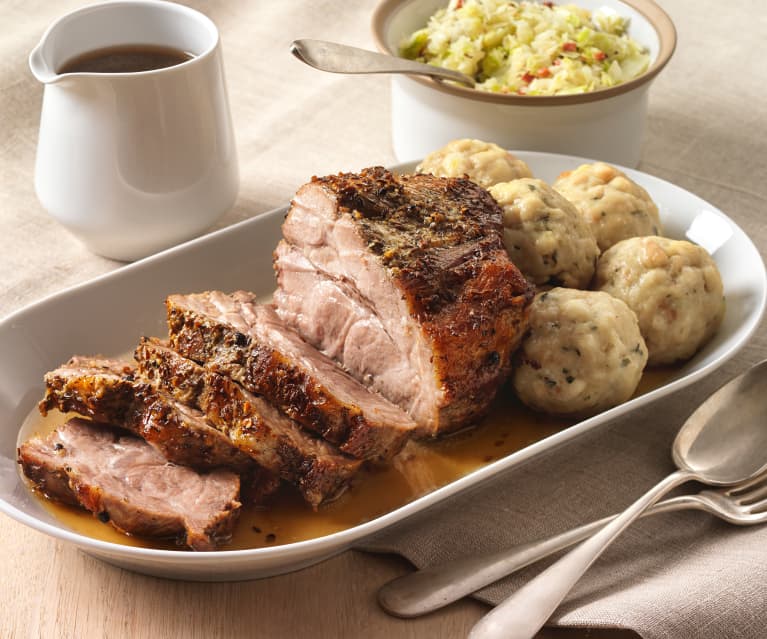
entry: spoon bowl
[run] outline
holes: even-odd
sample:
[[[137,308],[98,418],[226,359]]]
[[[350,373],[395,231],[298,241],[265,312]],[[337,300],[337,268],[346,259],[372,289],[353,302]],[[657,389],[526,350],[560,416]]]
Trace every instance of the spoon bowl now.
[[[764,404],[767,397],[767,359],[722,386],[691,414],[678,434],[672,447],[672,457],[678,467],[701,475],[703,482],[713,485],[727,485],[739,482],[767,468],[767,424],[764,419]]]

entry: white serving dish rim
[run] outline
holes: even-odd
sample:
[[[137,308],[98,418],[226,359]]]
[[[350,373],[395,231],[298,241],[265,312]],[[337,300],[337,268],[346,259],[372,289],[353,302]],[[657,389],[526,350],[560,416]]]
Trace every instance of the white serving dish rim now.
[[[752,261],[745,273],[753,297],[745,325],[739,326],[732,336],[736,341],[703,366],[695,367],[697,356],[682,369],[691,368],[678,378],[637,398],[569,427],[473,472],[390,512],[358,525],[326,536],[279,546],[241,550],[225,550],[209,552],[192,552],[134,547],[98,540],[67,529],[64,524],[53,525],[17,508],[0,497],[0,511],[29,526],[63,541],[67,541],[108,561],[112,558],[121,566],[152,574],[163,574],[168,566],[168,576],[194,579],[227,580],[227,568],[242,561],[254,564],[252,568],[240,568],[240,576],[231,578],[251,578],[286,572],[321,560],[346,549],[365,538],[469,488],[496,477],[532,457],[691,384],[717,369],[745,345],[758,326],[764,312],[767,295],[767,278],[763,261],[752,241],[733,221],[711,204],[675,185],[632,169],[621,167],[628,175],[653,192],[656,186],[674,194],[727,222],[739,243],[739,253]],[[44,312],[46,308],[103,285],[119,285],[123,278],[141,277],[141,271],[162,272],[187,253],[195,249],[212,252],[233,242],[235,237],[249,231],[258,236],[260,227],[279,223],[287,210],[283,207],[185,243],[47,297],[10,315],[0,322],[0,334],[31,314]],[[530,164],[534,173],[548,179],[553,179],[540,173],[540,166],[555,164],[562,170],[590,160],[578,157],[538,152],[515,151],[516,155]],[[393,168],[402,171],[413,170],[414,162]],[[190,574],[185,574],[184,563],[195,568]],[[205,576],[197,574],[202,568],[211,572]],[[146,561],[156,562],[152,569],[146,568]],[[663,215],[664,201],[658,201]],[[19,428],[19,424],[8,424],[9,428]],[[259,559],[269,566],[259,567]],[[20,486],[27,490],[17,475]],[[42,379],[38,385],[42,394]],[[138,562],[131,567],[132,558]]]

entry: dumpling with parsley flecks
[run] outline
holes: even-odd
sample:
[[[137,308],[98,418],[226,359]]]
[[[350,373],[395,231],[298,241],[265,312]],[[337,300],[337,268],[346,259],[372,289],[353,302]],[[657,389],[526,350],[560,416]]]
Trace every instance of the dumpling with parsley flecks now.
[[[598,162],[591,164],[583,164],[574,170],[562,173],[551,186],[572,202],[584,218],[591,226],[601,252],[623,239],[637,236],[660,235],[662,231],[658,208],[645,189],[638,185],[619,169],[602,162]]]
[[[522,178],[490,186],[489,191],[502,208],[505,246],[513,263],[536,285],[559,285],[574,288],[587,288],[593,276],[599,251],[593,232],[572,204],[543,181],[532,178]]]
[[[714,335],[721,323],[725,312],[725,304],[722,279],[715,262],[705,249],[688,241],[651,236],[628,239],[620,242],[604,253],[598,263],[595,279],[595,287],[623,300],[637,315],[640,328],[649,349],[649,363],[653,365],[669,364],[689,358]]]
[[[495,184],[525,177],[532,177],[532,173],[526,163],[498,145],[474,139],[457,139],[426,156],[416,169],[417,173],[425,173],[440,177],[467,177],[482,187],[487,188]]]
[[[636,389],[647,361],[647,349],[634,313],[624,302],[604,292],[555,288],[537,295],[531,307],[528,333],[516,354],[512,381],[515,391],[523,403],[535,410],[557,415],[584,416],[602,411],[628,400]]]

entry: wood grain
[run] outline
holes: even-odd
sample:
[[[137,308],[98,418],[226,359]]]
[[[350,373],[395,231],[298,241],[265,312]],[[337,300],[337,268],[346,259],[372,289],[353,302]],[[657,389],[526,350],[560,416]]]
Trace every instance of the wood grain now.
[[[3,516],[0,520],[0,539],[11,540],[4,557],[0,590],[5,609],[13,614],[0,616],[0,638],[55,637],[61,639],[81,639],[85,637],[151,637],[201,639],[216,637],[312,637],[318,639],[346,637],[421,639],[425,637],[464,637],[488,607],[471,600],[462,601],[439,613],[413,620],[395,619],[382,612],[375,601],[375,593],[381,584],[409,570],[407,563],[398,558],[348,552],[323,563],[295,573],[258,581],[226,583],[202,583],[171,581],[135,574],[109,565],[25,527]],[[588,636],[594,639],[624,639],[637,636],[623,631],[582,631],[546,629],[539,634],[540,639],[567,639]]]

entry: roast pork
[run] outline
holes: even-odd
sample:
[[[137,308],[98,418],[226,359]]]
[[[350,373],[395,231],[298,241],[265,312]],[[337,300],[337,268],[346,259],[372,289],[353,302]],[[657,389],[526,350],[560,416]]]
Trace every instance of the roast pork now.
[[[298,190],[283,226],[284,241],[276,249],[275,262],[279,286],[274,298],[278,315],[317,348],[339,361],[356,379],[398,404],[410,414],[422,435],[443,434],[473,423],[483,416],[510,369],[510,356],[524,333],[534,288],[508,258],[502,242],[502,211],[487,191],[467,179],[416,175],[396,175],[378,166],[355,174],[341,174],[313,179]]]
[[[151,538],[173,538],[195,550],[212,550],[229,539],[239,514],[241,505],[239,501],[240,481],[235,473],[225,470],[201,474],[187,467],[171,464],[154,448],[138,438],[122,434],[106,425],[75,418],[62,425],[49,435],[31,439],[20,446],[18,456],[23,471],[37,489],[53,500],[85,508],[123,532]]]

